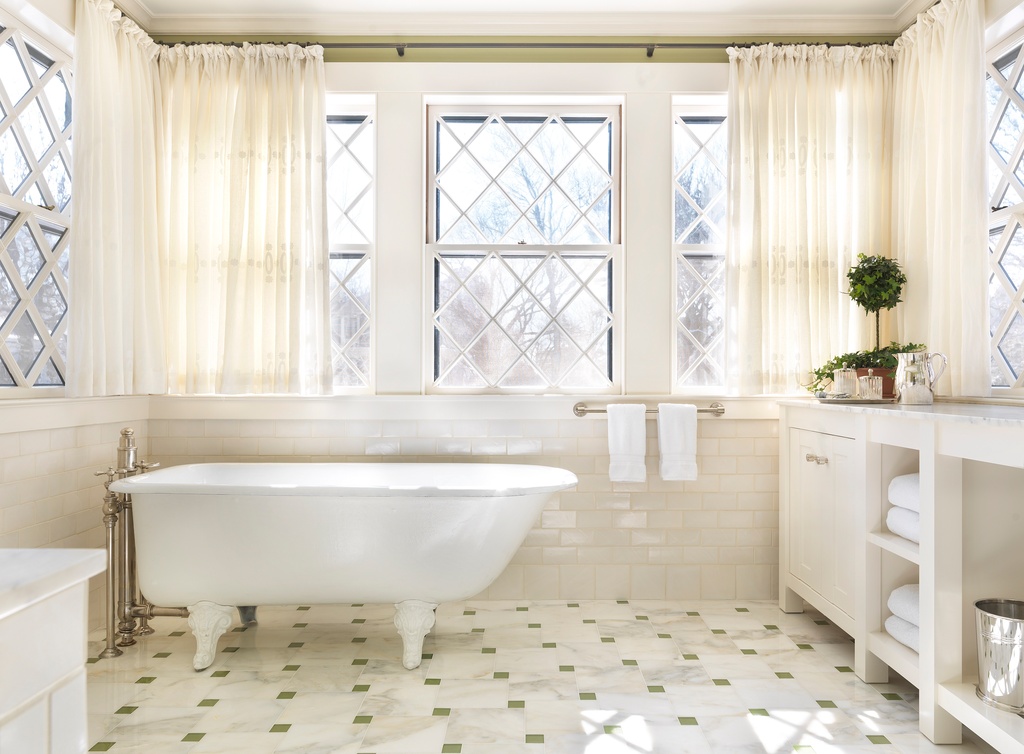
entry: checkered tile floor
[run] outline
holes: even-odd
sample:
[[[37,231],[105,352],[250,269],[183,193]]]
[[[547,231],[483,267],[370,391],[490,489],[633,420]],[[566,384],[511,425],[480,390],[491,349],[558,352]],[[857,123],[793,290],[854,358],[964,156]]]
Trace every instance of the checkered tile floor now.
[[[115,659],[89,661],[89,750],[95,752],[200,752],[385,754],[391,752],[422,754],[642,754],[801,752],[935,752],[958,754],[993,751],[972,739],[960,747],[935,747],[917,732],[916,689],[897,677],[887,685],[865,685],[852,673],[853,646],[848,637],[817,614],[786,615],[773,603],[745,602],[586,601],[582,602],[466,602],[440,605],[419,669],[405,671],[391,605],[260,607],[257,627],[235,627],[221,638],[213,666],[197,674],[191,666],[195,645],[184,619],[154,619],[155,632]],[[94,658],[102,648],[102,635],[94,634],[88,648]]]

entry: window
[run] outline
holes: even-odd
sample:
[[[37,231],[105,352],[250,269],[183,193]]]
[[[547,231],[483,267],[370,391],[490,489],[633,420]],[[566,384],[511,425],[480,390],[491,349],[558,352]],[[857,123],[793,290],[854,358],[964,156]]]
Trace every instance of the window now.
[[[724,301],[725,273],[724,254],[726,201],[727,147],[725,118],[721,115],[693,114],[677,109],[673,118],[673,230],[675,265],[675,382],[677,388],[720,387],[724,385]]]
[[[335,389],[369,388],[371,384],[371,256],[374,242],[375,210],[374,182],[375,166],[374,120],[366,112],[351,114],[332,114],[327,119],[327,200],[328,238],[330,253],[330,298],[332,355]],[[343,107],[334,106],[336,113]]]
[[[498,110],[430,107],[428,245],[433,264],[434,384],[437,388],[542,391],[611,389],[615,383],[613,359],[613,266],[619,254],[619,143],[618,108],[606,107]]]
[[[1019,42],[989,62],[986,82],[988,135],[988,186],[991,211],[989,227],[989,290],[992,387],[1024,388],[1024,244],[1024,106],[1022,70],[1022,46]]]
[[[71,72],[69,62],[47,53],[41,46],[26,39],[17,29],[0,27],[0,218],[0,387],[60,387],[65,383],[69,237],[71,188]]]

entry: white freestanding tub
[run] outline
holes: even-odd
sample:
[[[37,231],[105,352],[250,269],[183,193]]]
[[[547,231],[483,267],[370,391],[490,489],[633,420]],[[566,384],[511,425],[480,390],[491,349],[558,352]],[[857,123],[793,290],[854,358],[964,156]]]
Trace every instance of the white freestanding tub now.
[[[403,663],[407,669],[419,666],[424,636],[434,624],[434,609],[441,602],[465,599],[482,591],[504,570],[552,494],[577,484],[577,476],[563,469],[531,465],[438,463],[211,463],[169,467],[112,483],[111,490],[132,495],[139,585],[149,603],[163,607],[186,606],[197,645],[193,666],[200,671],[212,663],[218,639],[232,623],[232,606],[394,602],[396,607],[395,623],[404,641]]]

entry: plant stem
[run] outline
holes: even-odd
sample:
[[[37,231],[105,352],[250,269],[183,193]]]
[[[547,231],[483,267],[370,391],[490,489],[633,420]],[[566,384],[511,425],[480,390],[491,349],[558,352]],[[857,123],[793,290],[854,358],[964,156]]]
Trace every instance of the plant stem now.
[[[880,311],[876,309],[875,316],[876,321],[875,323],[876,345],[876,350],[880,349]]]

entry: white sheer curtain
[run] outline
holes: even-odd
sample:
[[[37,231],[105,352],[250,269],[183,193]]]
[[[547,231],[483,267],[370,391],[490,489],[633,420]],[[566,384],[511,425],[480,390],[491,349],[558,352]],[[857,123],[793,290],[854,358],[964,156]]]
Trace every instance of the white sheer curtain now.
[[[986,188],[985,178],[984,27],[978,0],[943,0],[926,12],[895,44],[896,111],[894,121],[894,218],[893,247],[909,278],[903,304],[897,307],[897,319],[903,339],[926,344],[929,350],[943,352],[949,357],[948,378],[943,377],[938,386],[943,394],[980,396],[990,394]]]
[[[160,392],[207,393],[319,393],[331,390],[325,200],[325,103],[322,48],[273,45],[158,47],[106,0],[77,0],[76,77],[78,108],[75,126],[75,242],[71,274],[75,291],[69,342],[69,388],[78,395]]]
[[[841,353],[862,348],[866,320],[846,297],[846,273],[858,253],[887,255],[890,240],[889,197],[892,101],[892,48],[884,47],[768,46],[730,49],[729,128],[729,158],[730,162],[727,258],[727,384],[730,391],[748,394],[793,392],[808,380],[808,371]]]

